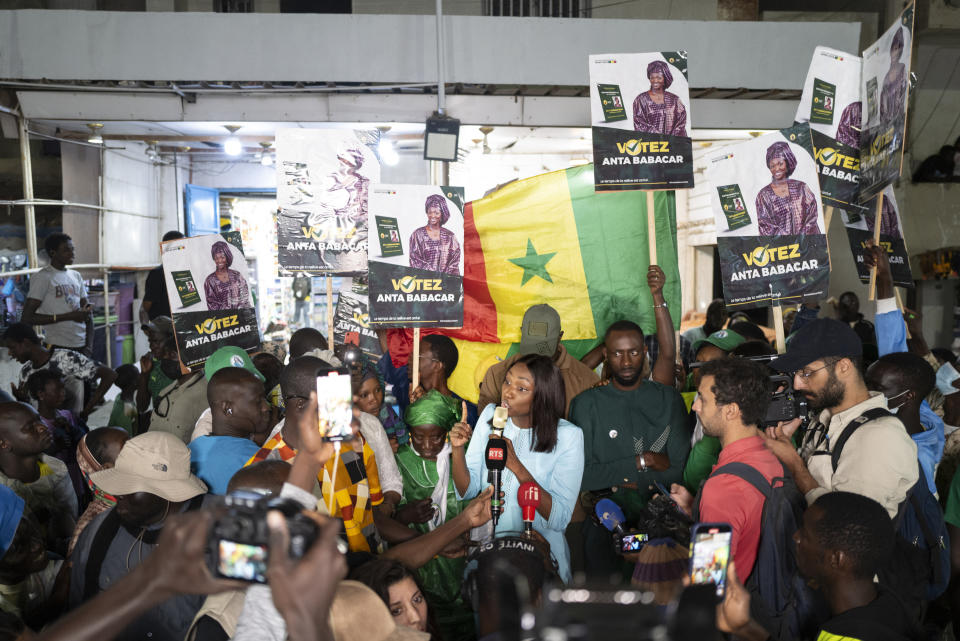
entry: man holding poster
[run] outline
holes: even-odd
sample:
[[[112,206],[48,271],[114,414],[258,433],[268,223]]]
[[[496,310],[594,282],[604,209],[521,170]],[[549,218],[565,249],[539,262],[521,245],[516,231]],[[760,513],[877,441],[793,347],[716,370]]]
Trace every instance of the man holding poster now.
[[[687,80],[687,53],[682,51],[628,54],[591,55],[589,59],[595,186],[598,191],[645,189],[650,190],[685,188],[693,187],[692,144],[689,135],[689,86]]]
[[[725,297],[728,307],[746,307],[792,303],[824,296],[828,285],[829,263],[816,165],[814,160],[809,125],[802,124],[721,149],[707,157],[706,176],[714,188],[712,198],[718,232],[718,245]]]
[[[228,239],[218,234],[173,240],[162,244],[162,264],[166,281],[180,361],[191,369],[198,369],[216,349],[228,345],[237,346],[249,352],[259,350],[260,336],[255,311],[250,301],[247,263],[239,243],[239,233]]]
[[[879,245],[887,254],[894,285],[911,288],[914,284],[905,243],[897,204],[892,186],[888,185],[878,198],[883,198],[881,209]],[[859,279],[864,283],[870,283],[870,268],[864,261],[864,249],[871,244],[875,236],[875,214],[877,207],[876,202],[871,202],[864,208],[851,211],[840,210],[842,220],[845,225],[851,249],[855,259]]]
[[[463,189],[456,187],[382,184],[372,188],[369,206],[369,228],[377,230],[377,240],[369,244],[369,280],[368,287],[370,327],[461,327],[463,320],[463,258],[462,252],[464,221],[462,209]],[[408,240],[407,249],[398,239]]]

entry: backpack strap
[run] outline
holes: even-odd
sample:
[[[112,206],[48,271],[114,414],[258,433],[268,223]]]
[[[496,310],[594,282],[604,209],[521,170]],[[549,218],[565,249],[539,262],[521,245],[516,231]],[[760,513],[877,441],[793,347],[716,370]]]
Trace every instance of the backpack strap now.
[[[869,409],[853,420],[843,429],[832,449],[830,453],[833,473],[835,473],[838,467],[841,454],[846,443],[856,430],[867,422],[894,415],[885,408],[878,407]]]
[[[773,489],[771,484],[764,475],[751,465],[741,462],[731,462],[720,467],[713,471],[709,478],[725,474],[735,476],[749,483],[759,491],[766,499],[770,498]]]
[[[99,580],[103,563],[105,559],[110,546],[121,526],[121,520],[113,508],[100,524],[93,537],[86,564],[84,576],[83,601],[87,601],[97,595],[100,591]]]

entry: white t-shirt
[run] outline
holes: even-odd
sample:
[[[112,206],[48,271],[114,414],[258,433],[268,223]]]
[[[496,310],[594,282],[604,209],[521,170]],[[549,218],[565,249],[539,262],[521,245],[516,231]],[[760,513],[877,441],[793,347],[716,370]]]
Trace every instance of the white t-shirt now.
[[[59,315],[80,310],[80,301],[88,296],[86,286],[79,272],[69,269],[62,271],[48,265],[31,277],[28,298],[42,301],[36,312],[48,315]],[[86,324],[74,321],[59,321],[44,326],[46,342],[53,345],[76,348],[84,347],[86,343]]]

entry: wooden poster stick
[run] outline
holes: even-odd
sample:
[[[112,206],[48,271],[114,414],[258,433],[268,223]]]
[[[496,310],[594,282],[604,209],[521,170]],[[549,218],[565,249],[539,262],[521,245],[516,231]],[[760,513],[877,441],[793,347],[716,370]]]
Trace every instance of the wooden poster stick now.
[[[781,306],[775,306],[773,310],[774,325],[776,337],[776,348],[778,353],[782,354],[786,352],[784,325],[783,318],[783,311]]]
[[[328,274],[325,279],[326,289],[326,302],[327,324],[328,334],[327,336],[329,349],[333,349],[334,341],[334,320],[333,297],[333,291],[332,276]]]
[[[874,239],[873,237],[874,246],[880,247],[880,236],[881,226],[882,208],[884,197],[882,191],[877,197],[877,202],[874,221]],[[875,265],[870,272],[869,295],[868,300],[873,301],[876,297],[876,281],[877,269]]]
[[[824,233],[827,234],[834,214],[834,206],[826,206],[824,209]]]
[[[654,191],[646,191],[646,208],[648,231],[649,264],[653,265],[657,264],[656,225],[654,209]]]
[[[420,328],[416,326],[413,330],[413,351],[409,367],[412,367],[412,385],[410,389],[411,392],[419,386],[419,369],[420,347]]]
[[[903,314],[904,307],[899,289],[900,288],[894,287],[895,296],[898,310]],[[906,335],[907,340],[913,337],[912,336],[909,329],[909,325],[906,324],[906,319],[904,319]]]

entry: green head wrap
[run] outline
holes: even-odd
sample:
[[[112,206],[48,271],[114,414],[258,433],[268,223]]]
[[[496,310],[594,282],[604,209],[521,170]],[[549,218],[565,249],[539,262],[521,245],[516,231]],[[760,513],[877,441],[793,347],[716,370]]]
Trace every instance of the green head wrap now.
[[[404,415],[405,423],[410,427],[422,425],[437,425],[448,432],[460,418],[460,404],[452,398],[444,395],[436,390],[431,390],[414,403],[408,406]]]

